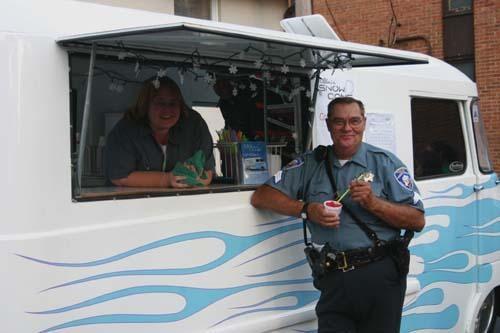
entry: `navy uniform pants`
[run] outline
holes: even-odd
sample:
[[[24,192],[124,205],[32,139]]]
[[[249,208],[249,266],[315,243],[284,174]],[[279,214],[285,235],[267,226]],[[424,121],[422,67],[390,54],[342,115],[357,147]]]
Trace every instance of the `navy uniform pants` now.
[[[318,333],[398,333],[400,328],[402,309],[406,288],[406,277],[401,278],[394,262],[390,257],[386,258],[347,272],[337,271],[331,272],[319,280],[315,280],[315,286],[322,292],[316,307],[316,312],[318,319]]]

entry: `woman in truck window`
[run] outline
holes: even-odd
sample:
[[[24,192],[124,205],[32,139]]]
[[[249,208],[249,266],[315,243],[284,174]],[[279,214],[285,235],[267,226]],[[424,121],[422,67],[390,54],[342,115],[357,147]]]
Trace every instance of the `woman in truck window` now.
[[[151,187],[163,187],[182,188],[194,186],[205,186],[211,183],[215,163],[212,149],[213,143],[207,125],[200,115],[185,104],[182,94],[178,86],[171,78],[152,78],[144,82],[135,104],[116,125],[108,136],[106,147],[106,177],[112,184],[120,186]]]

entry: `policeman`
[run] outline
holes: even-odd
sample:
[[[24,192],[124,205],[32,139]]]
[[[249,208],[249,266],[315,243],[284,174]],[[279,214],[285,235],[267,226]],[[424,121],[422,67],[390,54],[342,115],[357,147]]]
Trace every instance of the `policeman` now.
[[[314,274],[314,285],[322,292],[316,307],[319,328],[318,332],[386,333],[399,332],[404,297],[406,289],[406,271],[402,271],[388,248],[392,240],[399,239],[402,229],[420,231],[425,225],[424,208],[416,187],[405,165],[390,152],[362,142],[366,121],[363,102],[350,97],[341,97],[331,101],[328,107],[327,126],[334,144],[326,148],[321,147],[294,160],[256,190],[250,202],[257,208],[268,209],[283,215],[301,217],[307,221],[313,243],[326,245],[323,249],[329,262],[320,264],[326,270],[324,275]],[[337,198],[348,190],[348,194],[342,200],[343,208],[340,215],[325,208],[324,201]],[[360,179],[363,174],[373,176],[368,179]]]

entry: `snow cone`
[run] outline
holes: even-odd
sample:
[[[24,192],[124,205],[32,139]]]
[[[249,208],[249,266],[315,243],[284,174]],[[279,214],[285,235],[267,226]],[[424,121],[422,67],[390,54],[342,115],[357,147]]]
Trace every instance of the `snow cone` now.
[[[342,209],[342,205],[340,202],[333,200],[327,200],[326,202],[325,200],[323,204],[326,210],[330,212],[334,212],[338,215],[340,215]]]

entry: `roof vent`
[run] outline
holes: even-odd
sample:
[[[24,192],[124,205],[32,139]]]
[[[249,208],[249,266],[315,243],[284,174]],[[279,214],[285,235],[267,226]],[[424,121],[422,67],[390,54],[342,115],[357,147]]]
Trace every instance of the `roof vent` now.
[[[336,40],[340,40],[339,36],[335,32],[328,23],[322,15],[317,14],[313,15],[296,17],[285,19],[280,21],[281,26],[286,32],[291,33],[323,38]]]

